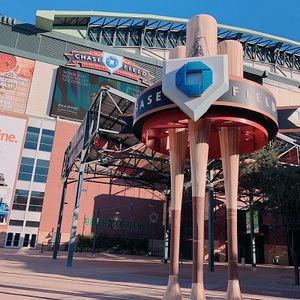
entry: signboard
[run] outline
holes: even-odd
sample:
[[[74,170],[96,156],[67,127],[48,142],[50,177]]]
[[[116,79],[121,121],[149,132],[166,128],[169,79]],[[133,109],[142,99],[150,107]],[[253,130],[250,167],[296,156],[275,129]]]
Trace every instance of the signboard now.
[[[18,169],[19,161],[20,154],[23,146],[23,140],[26,124],[26,119],[20,119],[2,115],[0,115],[0,183],[0,225],[6,223],[10,207],[11,207],[11,200]]]
[[[276,127],[274,121],[277,125],[277,113],[276,100],[272,93],[268,92],[263,86],[248,80],[234,76],[230,76],[229,81],[229,87],[227,92],[226,92],[213,103],[212,107],[220,105],[235,108],[241,108],[247,111],[258,111],[266,117],[270,119],[270,122],[266,123],[269,127],[270,135],[274,134]],[[166,116],[168,116],[169,109],[177,107],[177,104],[164,94],[162,90],[162,83],[159,83],[146,89],[141,93],[137,97],[133,119],[134,129],[135,134],[140,138],[144,120],[146,120],[152,115],[156,113],[166,111]]]
[[[178,105],[178,107],[192,119],[196,121],[204,114],[215,101],[227,91],[229,86],[228,71],[228,63],[227,56],[223,55],[217,55],[219,56],[200,57],[202,58],[196,57],[181,59],[173,59],[164,61],[163,68],[162,91],[168,98]]]
[[[26,106],[30,87],[34,70],[35,61],[4,53],[0,52],[0,110],[9,111],[19,113],[24,113]]]
[[[285,107],[279,107],[278,109],[278,113],[279,131],[282,132],[299,132],[300,130],[300,110],[299,106],[290,106]]]
[[[140,86],[115,80],[108,78],[84,72],[61,67],[57,72],[56,82],[53,99],[51,110],[51,115],[74,120],[82,121],[84,118],[101,86],[105,86],[107,85],[123,92],[131,96],[135,97],[146,88]]]
[[[259,233],[259,224],[258,211],[253,211],[253,227],[254,233]],[[246,214],[246,231],[247,233],[251,233],[251,226],[250,215],[250,211],[247,211]]]
[[[134,62],[121,56],[114,54],[106,52],[98,51],[82,52],[78,51],[71,51],[71,53],[65,53],[65,56],[69,59],[65,66],[75,66],[79,65],[84,68],[94,69],[129,78],[136,81],[140,81],[145,84],[150,85],[152,79],[155,77],[151,75],[149,71],[140,67]]]

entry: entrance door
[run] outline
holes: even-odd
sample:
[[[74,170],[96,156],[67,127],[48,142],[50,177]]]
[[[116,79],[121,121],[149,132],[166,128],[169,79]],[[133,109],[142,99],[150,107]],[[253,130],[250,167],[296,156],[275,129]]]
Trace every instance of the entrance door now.
[[[7,234],[7,237],[5,246],[8,247],[14,247],[18,248],[19,247],[20,237],[20,233],[11,233],[11,232]]]

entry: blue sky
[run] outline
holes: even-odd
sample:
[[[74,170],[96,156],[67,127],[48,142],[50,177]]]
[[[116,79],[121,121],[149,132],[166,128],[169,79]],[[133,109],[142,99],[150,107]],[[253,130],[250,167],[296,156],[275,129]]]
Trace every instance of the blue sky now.
[[[37,10],[52,10],[95,11],[110,12],[131,13],[150,14],[175,17],[184,18],[188,19],[195,15],[204,13],[212,15],[216,19],[219,24],[245,28],[300,42],[300,0],[271,0],[267,1],[257,0],[246,1],[242,0],[138,0],[80,0],[14,0],[8,1],[0,0],[0,13],[18,20],[30,23],[35,25],[35,16]]]

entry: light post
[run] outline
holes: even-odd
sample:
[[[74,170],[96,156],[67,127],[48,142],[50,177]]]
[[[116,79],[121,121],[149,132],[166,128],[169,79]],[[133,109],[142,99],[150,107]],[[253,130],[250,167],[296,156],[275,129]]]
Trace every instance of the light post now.
[[[98,208],[97,214],[96,225],[95,223],[94,230],[93,245],[93,249],[92,256],[95,257],[96,253],[95,255],[96,241],[97,235],[99,223],[100,223],[99,214],[99,210]]]
[[[151,251],[152,256],[153,254],[153,246],[154,236],[156,225],[156,224],[158,221],[158,217],[159,217],[157,213],[153,211],[149,216],[149,219],[153,226],[152,227],[152,236]]]

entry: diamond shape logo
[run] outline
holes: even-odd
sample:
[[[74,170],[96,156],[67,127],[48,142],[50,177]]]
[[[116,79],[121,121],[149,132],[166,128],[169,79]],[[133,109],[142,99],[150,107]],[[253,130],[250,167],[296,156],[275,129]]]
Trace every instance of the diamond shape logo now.
[[[199,119],[219,97],[223,95],[229,89],[228,68],[228,62],[227,55],[217,55],[219,56],[201,57],[195,57],[183,59],[174,59],[164,61],[163,70],[162,91],[168,98],[178,105],[180,109],[186,113],[189,117],[195,121]]]
[[[109,53],[103,52],[103,56],[102,60],[104,65],[108,68],[109,73],[112,74],[122,67],[123,67],[123,57],[116,55],[111,54]]]
[[[176,72],[175,77],[175,83],[177,88],[189,97],[194,97],[201,96],[204,91],[213,83],[212,71],[208,66],[203,63],[199,61],[192,61],[194,62],[189,62],[184,65]]]

